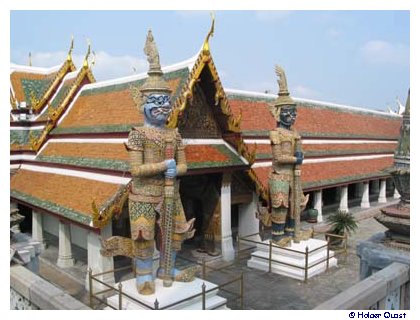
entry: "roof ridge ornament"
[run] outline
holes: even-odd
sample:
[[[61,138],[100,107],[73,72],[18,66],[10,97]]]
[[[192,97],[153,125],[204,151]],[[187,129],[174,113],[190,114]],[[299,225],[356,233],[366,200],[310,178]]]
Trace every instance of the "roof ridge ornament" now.
[[[212,12],[210,13],[212,21],[211,27],[205,39],[203,46],[203,51],[206,55],[207,54],[210,52],[209,42],[210,36],[211,38],[214,34],[214,29],[215,17],[214,12]]]
[[[83,64],[83,68],[87,68],[89,67],[88,60],[89,57],[91,53],[91,44],[90,39],[87,39],[88,47],[87,52],[84,58]]]
[[[408,97],[406,103],[405,109],[403,115],[410,116],[410,88],[408,91]]]
[[[31,52],[29,52],[28,57],[28,65],[31,66],[32,66],[32,59]]]
[[[67,56],[67,62],[71,62],[72,60],[72,52],[74,48],[74,37],[72,34],[71,39],[71,41]]]

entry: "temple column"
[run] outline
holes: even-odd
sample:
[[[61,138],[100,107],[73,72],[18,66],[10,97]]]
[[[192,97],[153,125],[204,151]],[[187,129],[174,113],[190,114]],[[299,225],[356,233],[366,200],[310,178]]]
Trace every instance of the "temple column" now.
[[[340,201],[339,210],[342,211],[348,212],[348,186],[342,186],[340,189]]]
[[[230,261],[234,259],[234,253],[232,237],[231,222],[231,174],[223,174],[222,184],[221,191],[221,244],[222,258],[226,261]]]
[[[108,257],[102,256],[100,252],[101,248],[101,239],[107,239],[112,236],[112,221],[105,226],[105,227],[101,229],[99,234],[93,231],[88,232],[87,237],[87,252],[88,258],[87,267],[91,269],[93,275],[104,272],[114,270],[114,262],[113,257]],[[106,274],[95,277],[99,280],[111,285],[115,283],[114,271]],[[105,287],[97,282],[93,280],[92,284],[95,290],[105,289]],[[86,277],[85,286],[86,290],[89,290],[89,275],[87,272]]]
[[[323,221],[322,214],[322,190],[318,190],[314,192],[314,210],[315,208],[318,212],[317,222],[321,222]]]
[[[41,243],[43,243],[43,235],[42,218],[42,214],[34,210],[32,210],[32,238],[34,241],[38,241]]]
[[[387,202],[386,195],[386,179],[381,179],[380,182],[380,188],[378,200],[378,203],[385,203]]]
[[[361,207],[364,208],[368,208],[370,207],[369,196],[369,182],[364,182],[363,185],[363,194],[361,202]]]
[[[259,229],[259,221],[256,217],[258,198],[255,192],[253,192],[253,199],[251,203],[247,204],[243,204],[239,205],[239,212],[238,231],[240,236],[244,236],[252,234],[258,233]]]
[[[393,194],[394,199],[400,199],[401,196],[400,195],[396,187],[395,186],[394,184],[394,196]]]
[[[59,221],[59,250],[57,264],[59,267],[64,268],[70,267],[74,265],[74,260],[72,255],[71,240],[71,235],[70,224],[65,223],[61,221]]]

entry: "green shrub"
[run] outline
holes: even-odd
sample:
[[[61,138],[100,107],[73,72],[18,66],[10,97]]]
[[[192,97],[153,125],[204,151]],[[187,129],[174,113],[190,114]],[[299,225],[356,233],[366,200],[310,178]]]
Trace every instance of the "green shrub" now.
[[[332,225],[331,226],[330,232],[336,234],[340,235],[344,235],[345,233],[350,234],[355,231],[356,231],[358,227],[358,223],[355,218],[351,213],[344,211],[338,210],[337,212],[332,214],[327,217],[327,222]]]

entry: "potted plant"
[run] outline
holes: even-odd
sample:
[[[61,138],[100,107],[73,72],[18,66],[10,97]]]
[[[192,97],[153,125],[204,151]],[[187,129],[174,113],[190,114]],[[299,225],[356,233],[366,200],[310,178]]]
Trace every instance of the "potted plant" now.
[[[343,236],[347,236],[356,231],[358,227],[358,223],[355,218],[353,214],[343,210],[339,210],[332,214],[327,217],[327,221],[330,225],[330,228],[326,236],[328,239],[328,234]],[[329,237],[331,238],[330,243],[334,245],[340,245],[342,242],[342,238]]]
[[[306,213],[307,217],[307,222],[313,223],[317,223],[318,214],[318,210],[314,208],[309,208]]]

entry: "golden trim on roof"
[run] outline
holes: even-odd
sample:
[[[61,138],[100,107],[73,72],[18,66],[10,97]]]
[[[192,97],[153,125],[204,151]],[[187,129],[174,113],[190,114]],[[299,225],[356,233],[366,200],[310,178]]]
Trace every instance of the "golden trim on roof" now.
[[[83,68],[87,68],[89,67],[88,63],[88,59],[90,55],[91,51],[91,44],[89,40],[90,39],[87,39],[88,43],[88,47],[87,52],[84,58],[83,63]]]
[[[255,182],[257,189],[257,196],[259,196],[261,197],[268,202],[269,200],[269,195],[268,191],[264,186],[253,169],[251,169],[247,171],[247,172],[250,178]]]
[[[211,27],[205,39],[203,46],[203,50],[205,53],[209,53],[210,51],[209,42],[210,36],[211,38],[214,34],[214,27],[215,17],[213,12],[211,12],[211,16],[212,22]]]
[[[44,107],[50,97],[53,93],[53,92],[64,77],[67,73],[72,72],[76,70],[76,68],[72,60],[72,56],[71,55],[73,50],[74,44],[74,39],[72,36],[70,47],[67,56],[66,60],[61,67],[57,73],[52,83],[48,89],[43,95],[41,99],[32,102],[32,97],[31,100],[31,105],[33,112],[37,112]]]
[[[234,116],[229,105],[227,97],[225,93],[219,77],[210,52],[205,52],[202,50],[199,55],[196,62],[193,67],[188,78],[187,83],[183,89],[182,92],[177,99],[174,104],[173,110],[168,120],[167,127],[172,128],[176,128],[178,124],[178,119],[187,105],[188,101],[192,98],[194,85],[198,82],[203,70],[207,65],[214,82],[216,89],[215,99],[216,105],[220,105],[220,108],[223,114],[228,117],[228,130],[234,132],[240,132],[240,117],[234,117]]]
[[[16,110],[17,108],[17,101],[12,92],[12,90],[10,90],[10,103],[13,110]]]
[[[121,214],[123,206],[128,198],[128,192],[131,184],[127,184],[125,187],[115,194],[110,203],[106,205],[106,207],[101,210],[99,210],[94,199],[93,199],[91,204],[92,212],[92,223],[94,227],[98,228],[102,228],[106,226],[112,218],[113,216]]]
[[[70,46],[68,52],[67,56],[66,61],[71,62],[72,60],[72,53],[74,46],[74,38],[72,34]]]
[[[47,91],[43,94],[42,98],[36,104],[32,106],[33,111],[37,112],[44,107],[50,97],[51,96],[58,85],[62,80],[67,73],[72,72],[76,70],[75,66],[71,60],[70,61],[66,60],[62,67],[60,68],[50,86]]]
[[[31,148],[33,150],[37,152],[45,141],[49,133],[56,125],[59,119],[64,112],[71,100],[75,95],[79,87],[83,81],[86,76],[92,84],[96,81],[89,67],[83,67],[79,72],[73,83],[67,91],[64,96],[64,98],[58,107],[54,110],[48,103],[48,114],[47,125],[43,130],[39,138],[35,138],[31,133],[29,137]]]

